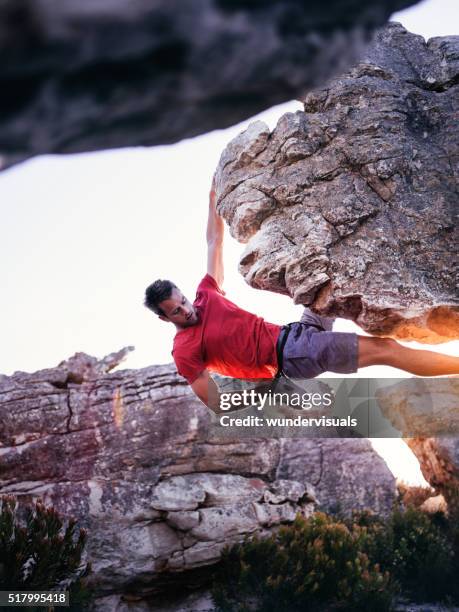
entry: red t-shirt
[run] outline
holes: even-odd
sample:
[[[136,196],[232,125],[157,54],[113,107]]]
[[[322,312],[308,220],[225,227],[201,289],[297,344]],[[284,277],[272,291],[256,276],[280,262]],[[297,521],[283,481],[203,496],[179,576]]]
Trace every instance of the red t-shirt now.
[[[242,309],[224,297],[214,278],[208,274],[201,280],[197,289],[196,298],[193,304],[198,313],[199,321],[194,325],[181,330],[175,335],[172,354],[179,372],[190,384],[194,382],[201,372],[205,369],[235,378],[273,378],[277,371],[276,343],[280,332],[280,326],[264,321],[264,319]]]

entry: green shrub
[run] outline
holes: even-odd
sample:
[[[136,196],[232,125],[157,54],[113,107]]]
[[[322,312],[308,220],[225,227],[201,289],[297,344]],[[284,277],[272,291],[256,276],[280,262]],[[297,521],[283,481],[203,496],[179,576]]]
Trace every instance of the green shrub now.
[[[381,518],[367,511],[355,513],[349,518],[340,519],[317,513],[307,520],[300,517],[292,524],[263,540],[254,538],[224,551],[221,565],[215,577],[213,592],[214,601],[218,609],[224,612],[294,610],[389,610],[395,595],[400,592],[411,600],[459,602],[459,586],[456,579],[459,574],[459,504],[452,504],[447,519],[442,513],[430,515],[411,506],[405,510],[395,509],[389,517]]]
[[[372,563],[378,563],[383,571],[389,571],[399,584],[402,591],[412,599],[420,601],[434,601],[454,596],[455,574],[457,566],[457,551],[455,555],[451,526],[443,515],[430,515],[413,507],[409,507],[404,511],[395,508],[387,521],[366,512],[353,514],[352,519],[346,521],[348,526],[355,525],[364,530],[364,535],[361,539],[361,548],[367,555]]]
[[[0,590],[69,590],[72,607],[79,610],[83,608],[84,603],[89,597],[83,579],[90,572],[90,565],[80,562],[86,540],[86,532],[82,528],[77,535],[75,519],[69,519],[66,527],[56,510],[44,506],[39,500],[33,506],[26,506],[20,514],[17,501],[11,496],[0,497]]]
[[[367,510],[363,511],[354,512],[350,518],[343,518],[343,521],[351,531],[359,532],[359,542],[361,550],[367,555],[371,563],[378,563],[382,571],[387,571],[392,572],[393,568],[393,540],[392,533],[388,526],[387,522],[377,515]]]
[[[421,511],[409,507],[405,512],[396,511],[392,514],[389,526],[393,541],[393,570],[403,587],[412,597],[422,600],[430,600],[441,599],[448,593],[451,581],[455,579],[453,574],[454,552],[452,546],[443,530],[433,522],[433,518]]]
[[[352,530],[342,523],[322,513],[317,513],[307,520],[298,516],[292,525],[280,528],[276,533],[265,539],[254,538],[242,544],[225,549],[212,591],[215,605],[221,612],[253,610],[267,612],[280,610],[299,611],[330,610],[390,610],[394,591],[389,574],[381,572],[377,564],[371,564],[367,554],[361,550],[362,538],[366,537],[365,531],[357,526]]]
[[[459,581],[457,578],[459,575],[459,488],[456,486],[450,486],[445,495],[448,501],[448,517],[446,523],[446,531],[449,542],[450,542],[454,552],[454,559],[453,561],[454,567],[453,571],[455,578],[451,586],[451,593],[455,602],[459,604]]]

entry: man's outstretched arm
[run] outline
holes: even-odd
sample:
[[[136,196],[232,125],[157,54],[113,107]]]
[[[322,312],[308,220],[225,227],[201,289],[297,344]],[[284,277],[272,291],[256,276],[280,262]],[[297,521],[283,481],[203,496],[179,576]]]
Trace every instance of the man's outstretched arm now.
[[[223,255],[223,247],[224,225],[223,220],[218,214],[216,210],[216,197],[214,184],[213,180],[209,198],[209,208],[206,239],[207,238],[208,249],[207,273],[214,278],[221,289],[224,278]]]
[[[219,391],[217,385],[205,369],[191,385],[192,390],[203,403],[214,412],[218,414],[220,410],[219,407]]]

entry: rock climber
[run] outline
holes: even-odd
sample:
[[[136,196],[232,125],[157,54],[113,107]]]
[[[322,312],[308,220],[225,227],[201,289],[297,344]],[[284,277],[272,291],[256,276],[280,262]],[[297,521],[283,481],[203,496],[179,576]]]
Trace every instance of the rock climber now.
[[[208,372],[213,372],[239,379],[270,379],[282,374],[290,378],[312,378],[324,372],[352,373],[363,367],[374,365],[392,366],[419,376],[459,374],[459,358],[431,351],[406,348],[391,338],[362,336],[357,334],[332,331],[333,319],[317,315],[306,309],[300,321],[283,327],[268,322],[256,315],[242,309],[226,298],[222,288],[224,275],[223,256],[224,224],[216,209],[216,197],[213,183],[210,194],[207,230],[207,273],[198,285],[195,299],[192,304],[170,280],[157,280],[146,288],[144,304],[164,321],[172,323],[176,329],[172,353],[178,371],[188,382],[199,399],[212,409],[217,406],[218,388]]]

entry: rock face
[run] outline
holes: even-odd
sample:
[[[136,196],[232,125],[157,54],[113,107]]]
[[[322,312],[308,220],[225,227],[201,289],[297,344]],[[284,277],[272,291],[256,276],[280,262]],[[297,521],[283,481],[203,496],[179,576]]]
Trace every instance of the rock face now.
[[[379,393],[378,401],[384,414],[402,434],[406,442],[419,460],[422,473],[431,486],[444,496],[446,503],[459,504],[459,417],[458,413],[459,397],[459,378],[447,377],[431,379],[410,379],[393,385]]]
[[[383,475],[385,471],[385,462],[374,452],[369,440],[365,439],[356,440],[351,438],[334,439],[283,439],[281,443],[282,454],[278,474],[287,479],[304,480],[312,484],[319,500],[324,507],[330,511],[347,513],[351,505],[348,500],[353,499],[354,506],[360,508],[371,508],[374,512],[384,515],[390,512],[392,504],[395,499],[395,481]]]
[[[409,446],[417,457],[420,463],[422,472],[427,481],[434,487],[441,492],[446,501],[452,501],[457,504],[459,493],[459,437],[453,437],[435,438],[408,438],[406,441]]]
[[[0,68],[0,83],[3,94],[0,103],[0,153],[3,167],[37,154],[78,152],[117,147],[165,144],[233,124],[275,104],[301,96],[308,89],[355,62],[361,55],[374,29],[384,24],[393,12],[414,4],[414,0],[334,0],[328,2],[291,0],[145,0],[141,2],[123,2],[108,0],[101,2],[4,0],[0,6],[0,53],[5,60]]]
[[[327,87],[306,95],[303,111],[282,116],[272,134],[265,124],[257,121],[227,146],[219,163],[217,182],[219,210],[230,226],[232,235],[247,245],[240,262],[240,272],[251,286],[292,296],[295,302],[309,305],[315,312],[352,319],[369,333],[433,343],[459,338],[459,301],[457,293],[458,245],[457,203],[459,140],[459,37],[432,38],[426,45],[422,37],[410,34],[398,24],[390,24],[379,33],[363,61],[345,75],[330,82]]]
[[[25,501],[39,497],[67,515],[73,515],[89,530],[88,551],[93,563],[95,590],[102,595],[131,591],[144,596],[171,583],[198,584],[207,576],[205,568],[216,562],[224,544],[242,539],[246,534],[265,533],[280,524],[291,522],[297,512],[307,515],[314,509],[315,494],[310,482],[314,479],[323,509],[338,505],[345,510],[368,507],[387,513],[395,497],[395,478],[365,440],[317,440],[289,440],[248,438],[217,440],[208,436],[212,414],[192,395],[186,382],[177,375],[172,365],[109,372],[125,354],[122,350],[100,361],[81,353],[53,368],[30,374],[20,372],[0,378],[0,494],[10,493]],[[372,472],[371,479],[364,477],[362,470]]]
[[[400,433],[404,438],[423,438],[459,435],[459,377],[444,377],[420,378],[414,377],[377,390],[376,394],[378,403],[384,415]]]

